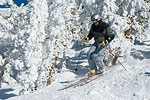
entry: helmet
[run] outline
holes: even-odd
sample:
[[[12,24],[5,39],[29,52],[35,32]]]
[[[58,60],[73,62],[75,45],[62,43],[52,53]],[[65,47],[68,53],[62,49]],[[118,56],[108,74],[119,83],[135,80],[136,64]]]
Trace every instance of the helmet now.
[[[100,19],[100,15],[95,14],[91,16],[91,21],[99,21]]]

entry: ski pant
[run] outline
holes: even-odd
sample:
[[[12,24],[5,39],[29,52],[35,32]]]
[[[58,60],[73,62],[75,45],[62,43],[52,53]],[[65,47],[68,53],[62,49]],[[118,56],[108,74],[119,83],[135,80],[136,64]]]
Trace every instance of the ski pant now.
[[[105,65],[103,61],[104,53],[106,49],[106,47],[105,47],[100,44],[96,44],[94,43],[91,47],[89,51],[87,56],[88,58],[88,62],[92,71],[94,68],[95,70],[100,69],[104,69],[104,68]]]

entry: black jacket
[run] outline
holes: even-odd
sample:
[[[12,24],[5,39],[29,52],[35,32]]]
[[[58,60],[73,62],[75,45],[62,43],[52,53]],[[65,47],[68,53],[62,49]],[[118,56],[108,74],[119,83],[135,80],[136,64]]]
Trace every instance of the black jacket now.
[[[90,39],[92,39],[94,36],[95,43],[99,43],[97,44],[102,43],[102,41],[108,40],[108,42],[109,42],[114,39],[114,35],[115,36],[113,32],[112,33],[112,29],[111,29],[109,24],[106,23],[101,20],[100,19],[99,24],[100,25],[96,26],[93,24],[92,24],[91,28],[87,37]]]

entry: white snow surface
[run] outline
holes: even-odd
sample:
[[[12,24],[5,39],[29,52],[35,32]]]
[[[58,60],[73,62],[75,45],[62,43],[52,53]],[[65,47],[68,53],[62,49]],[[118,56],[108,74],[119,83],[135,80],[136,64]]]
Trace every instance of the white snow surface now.
[[[150,3],[148,0],[29,0],[29,4],[24,7],[18,7],[12,3],[12,0],[8,0],[12,8],[0,9],[0,81],[0,100],[72,100],[146,100],[150,100],[150,70],[149,66],[150,60]],[[63,89],[66,84],[79,79],[89,71],[86,55],[90,47],[89,45],[94,41],[92,39],[83,49],[80,45],[82,44],[82,38],[87,35],[91,25],[90,16],[95,13],[100,14],[102,19],[106,22],[110,24],[116,36],[110,45],[113,53],[119,55],[119,60],[125,67],[127,71],[118,63],[106,74],[100,78],[84,86],[80,87]],[[52,84],[48,86],[46,86],[47,79],[49,75],[49,71],[55,58],[57,57],[55,72],[51,78]],[[131,34],[127,37],[124,36],[124,32],[128,29],[131,29]],[[6,3],[6,0],[1,0],[0,4]],[[77,71],[73,70],[77,67]],[[109,57],[109,54],[105,55]]]

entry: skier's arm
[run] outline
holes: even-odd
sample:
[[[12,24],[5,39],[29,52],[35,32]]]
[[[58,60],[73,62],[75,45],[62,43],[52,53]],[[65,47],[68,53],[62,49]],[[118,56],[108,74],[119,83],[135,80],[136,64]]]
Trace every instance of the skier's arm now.
[[[106,39],[109,43],[110,42],[114,39],[115,35],[110,27],[109,27],[106,29],[107,35],[105,38],[105,41]]]
[[[86,35],[88,36],[83,38],[83,42],[85,42],[92,39],[94,36],[92,30],[93,30],[92,27],[91,28],[88,35]]]
[[[90,41],[94,36],[93,33],[93,29],[92,26],[87,37],[89,38]]]

